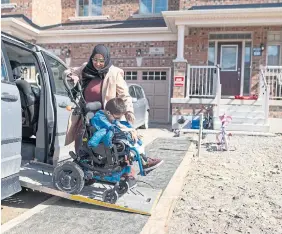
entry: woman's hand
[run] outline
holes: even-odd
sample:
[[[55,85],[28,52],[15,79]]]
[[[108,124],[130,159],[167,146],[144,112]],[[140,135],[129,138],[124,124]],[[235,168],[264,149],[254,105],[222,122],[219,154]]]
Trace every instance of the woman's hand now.
[[[133,141],[136,143],[138,140],[138,134],[136,130],[133,130],[131,133]]]
[[[130,123],[133,124],[135,120],[135,117],[133,113],[131,112],[127,112],[125,115],[126,120]]]

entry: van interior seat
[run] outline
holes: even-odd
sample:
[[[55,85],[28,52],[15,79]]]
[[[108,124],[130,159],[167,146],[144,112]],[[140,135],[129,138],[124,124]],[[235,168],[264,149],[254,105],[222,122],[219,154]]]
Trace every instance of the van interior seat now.
[[[28,138],[32,136],[32,135],[36,135],[38,120],[39,115],[40,97],[40,92],[39,88],[33,87],[32,87],[30,83],[23,79],[21,79],[22,74],[21,73],[21,67],[20,63],[16,62],[17,63],[11,61],[11,63],[14,79],[16,79],[15,82],[20,94],[21,104],[23,115],[22,117],[24,118],[23,125],[22,134],[23,138]]]

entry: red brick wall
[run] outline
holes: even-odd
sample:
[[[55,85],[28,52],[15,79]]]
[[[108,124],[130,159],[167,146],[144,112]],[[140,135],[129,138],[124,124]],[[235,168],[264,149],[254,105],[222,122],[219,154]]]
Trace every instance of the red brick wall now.
[[[172,60],[176,58],[176,53],[177,41],[169,41],[165,42],[138,42],[108,43],[104,43],[110,50],[113,63],[117,66],[122,67],[136,67],[136,50],[141,48],[143,60],[141,66],[150,67],[172,67],[173,63]],[[93,49],[96,44],[92,43],[85,44],[71,44],[67,46],[71,51],[71,56],[72,60],[71,62],[71,66],[78,66],[87,61],[92,52]],[[164,55],[149,55],[149,47],[164,47],[165,51]],[[66,45],[58,44],[45,44],[41,46],[47,49],[63,49]],[[61,58],[65,61],[65,57],[62,54]]]
[[[61,0],[62,2],[62,23],[67,22],[69,18],[69,17],[73,17],[75,16],[76,8],[76,0]]]
[[[192,6],[211,5],[228,5],[245,4],[264,3],[273,3],[282,2],[281,0],[180,0],[180,7],[179,9],[183,10],[191,8]]]
[[[209,33],[216,32],[220,32],[224,33],[225,31],[234,32],[238,31],[243,32],[253,32],[252,43],[252,47],[259,47],[261,43],[267,44],[267,31],[282,31],[282,26],[270,26],[268,27],[237,27],[215,28],[191,28],[189,31],[189,35],[185,37],[185,49],[184,56],[187,60],[189,64],[194,65],[206,65],[208,56],[208,41]],[[253,94],[257,93],[258,75],[260,65],[266,65],[266,54],[267,53],[263,52],[262,56],[252,57],[251,92]]]
[[[30,19],[32,19],[32,0],[11,0],[10,3],[15,3],[18,5],[15,8],[11,9],[2,9],[1,11],[1,15],[18,14],[23,14],[29,18]]]
[[[139,10],[139,0],[104,0],[103,3],[103,15],[108,15],[110,16],[110,20],[123,20],[132,19],[132,14],[138,14]],[[76,0],[62,0],[62,23],[67,22],[69,21],[69,17],[75,17],[76,5]],[[168,0],[168,10],[178,10],[179,8],[179,0]]]

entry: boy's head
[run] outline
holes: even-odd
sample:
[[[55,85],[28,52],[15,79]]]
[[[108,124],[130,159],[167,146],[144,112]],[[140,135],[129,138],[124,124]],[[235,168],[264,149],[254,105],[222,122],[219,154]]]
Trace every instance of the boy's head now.
[[[106,105],[105,108],[106,111],[110,112],[111,116],[112,114],[115,119],[120,119],[126,112],[126,106],[124,100],[120,98],[114,98],[110,100],[109,100]]]

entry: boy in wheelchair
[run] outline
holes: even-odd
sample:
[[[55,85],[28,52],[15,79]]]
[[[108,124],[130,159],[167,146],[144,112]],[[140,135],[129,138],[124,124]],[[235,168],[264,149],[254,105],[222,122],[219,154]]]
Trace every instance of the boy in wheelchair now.
[[[135,129],[127,122],[120,119],[124,116],[126,111],[126,107],[124,101],[120,98],[113,98],[106,103],[105,110],[101,110],[97,112],[90,120],[90,125],[94,128],[92,137],[88,141],[88,147],[92,148],[96,148],[102,143],[108,148],[112,148],[113,144],[118,141],[119,142],[117,151],[119,155],[124,155],[125,145],[122,143],[129,144],[137,150],[140,156],[142,167],[146,167],[147,163],[147,159],[145,155],[144,147],[142,146],[142,142]],[[122,175],[129,181],[129,186],[133,188],[136,184],[136,181],[134,177],[134,172],[131,167],[131,173]],[[126,158],[126,163],[132,164],[133,158],[134,158],[132,153],[129,153],[128,158]]]

